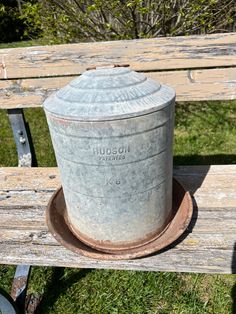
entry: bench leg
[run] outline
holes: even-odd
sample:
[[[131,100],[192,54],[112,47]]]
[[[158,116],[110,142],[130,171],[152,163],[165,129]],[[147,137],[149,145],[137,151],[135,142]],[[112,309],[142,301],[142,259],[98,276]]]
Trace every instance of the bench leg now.
[[[18,167],[31,167],[33,163],[36,165],[36,160],[31,140],[30,132],[24,117],[23,109],[8,109],[7,111],[9,119],[13,133],[16,145],[18,157]],[[18,265],[14,276],[11,293],[11,296],[16,306],[20,311],[21,313],[25,313],[26,306],[26,295],[29,276],[30,274],[31,266],[27,265]],[[36,307],[36,302],[32,302],[35,304],[30,304],[30,308]],[[29,312],[33,313],[33,310]]]
[[[28,281],[31,267],[27,265],[19,265],[16,267],[16,271],[14,277],[11,291],[11,295],[10,295],[2,289],[0,289],[0,313],[5,314],[14,314],[25,313],[26,304],[25,304]]]
[[[26,265],[17,265],[16,270],[13,281],[11,292],[11,296],[17,306],[21,311],[23,313],[24,313],[25,307],[25,301],[27,289],[28,281],[30,273],[31,267],[32,266]]]
[[[29,140],[29,134],[28,134],[25,121],[23,111],[22,109],[8,109],[8,115],[9,119],[12,129],[17,150],[18,156],[18,166],[21,167],[31,167],[32,165],[32,153],[31,146]]]

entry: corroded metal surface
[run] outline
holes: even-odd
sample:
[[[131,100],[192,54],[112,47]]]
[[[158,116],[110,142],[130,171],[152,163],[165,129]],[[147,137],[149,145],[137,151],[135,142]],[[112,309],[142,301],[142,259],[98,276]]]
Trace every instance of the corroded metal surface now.
[[[100,64],[102,65],[97,66],[99,65],[94,65],[90,66],[87,68],[85,69],[88,70],[92,70],[101,68],[105,68],[103,67],[107,68],[110,67],[108,68],[121,67],[128,67],[131,65],[127,64]]]
[[[157,229],[155,233],[146,235],[146,236],[138,241],[130,243],[129,242],[125,242],[118,244],[113,244],[107,241],[97,241],[91,238],[90,238],[83,234],[77,229],[71,223],[68,216],[67,217],[67,222],[68,226],[74,235],[87,245],[88,245],[94,248],[95,249],[103,251],[101,252],[115,253],[123,250],[137,248],[141,247],[153,241],[163,233],[168,225],[172,217],[172,211],[164,223],[163,226],[158,229]]]
[[[46,100],[44,105],[59,168],[71,227],[78,237],[97,249],[106,250],[121,250],[127,248],[137,247],[152,240],[164,229],[171,215],[172,171],[172,150],[175,92],[171,88],[157,83],[141,74],[124,67],[105,67],[86,72]]]
[[[16,270],[13,281],[11,291],[11,296],[15,303],[18,309],[23,313],[24,313],[26,309],[26,305],[25,303],[27,291],[28,283],[29,278],[31,270],[31,266],[29,265],[17,265]],[[25,312],[28,314],[28,311]]]
[[[62,188],[60,188],[54,193],[47,206],[46,217],[48,228],[57,241],[67,248],[77,253],[85,255],[85,256],[97,259],[117,260],[124,259],[132,259],[148,255],[161,250],[167,247],[180,237],[186,230],[191,220],[193,211],[193,206],[191,196],[177,180],[173,180],[173,215],[171,220],[162,234],[152,242],[136,248],[117,251],[112,253],[102,252],[92,248],[86,245],[76,237],[74,235],[70,230],[68,225],[66,205],[65,202]]]

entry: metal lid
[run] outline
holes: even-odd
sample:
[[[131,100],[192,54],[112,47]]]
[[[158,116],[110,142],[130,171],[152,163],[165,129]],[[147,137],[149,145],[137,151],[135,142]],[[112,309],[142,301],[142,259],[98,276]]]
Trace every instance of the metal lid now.
[[[57,116],[62,116],[68,119],[72,119],[88,121],[105,120],[110,120],[126,118],[147,114],[160,109],[168,105],[175,98],[175,93],[172,88],[162,85],[151,79],[147,78],[142,74],[134,71],[126,67],[100,67],[96,69],[87,71],[64,87],[45,100],[44,105],[45,110]]]

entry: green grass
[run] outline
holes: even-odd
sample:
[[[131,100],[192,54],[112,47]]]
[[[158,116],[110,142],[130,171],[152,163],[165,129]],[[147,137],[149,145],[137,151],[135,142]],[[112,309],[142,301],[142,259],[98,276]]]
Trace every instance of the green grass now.
[[[236,288],[234,275],[214,275],[146,272],[103,270],[91,270],[44,267],[33,267],[29,288],[29,293],[44,294],[38,313],[47,314],[72,314],[76,313],[87,314],[146,314],[199,314],[223,314],[236,313]],[[219,164],[236,163],[236,102],[204,102],[206,103],[177,104],[176,111],[174,156],[174,164]],[[39,166],[55,166],[55,159],[44,114],[42,109],[26,109],[25,114],[26,119],[30,126],[38,163]],[[17,157],[12,134],[5,110],[0,112],[0,166],[17,166]],[[0,266],[0,286],[9,292],[14,271],[14,266]]]
[[[49,42],[47,39],[43,39],[43,38],[41,39],[36,39],[32,40],[20,41],[8,43],[0,43],[0,49],[9,48],[15,48],[24,47],[35,46],[48,45],[53,44],[53,42]]]
[[[174,160],[176,164],[219,164],[236,163],[236,102],[208,102],[196,103],[177,105],[176,110],[176,116]]]

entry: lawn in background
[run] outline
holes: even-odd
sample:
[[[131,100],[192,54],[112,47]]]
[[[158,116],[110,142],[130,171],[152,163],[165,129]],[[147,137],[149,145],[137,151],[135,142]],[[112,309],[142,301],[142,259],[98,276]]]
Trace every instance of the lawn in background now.
[[[33,267],[28,292],[38,294],[45,294],[38,313],[73,314],[143,314],[147,313],[154,314],[202,314],[206,313],[219,314],[233,313],[233,300],[236,304],[236,296],[235,289],[236,279],[234,275],[215,275],[172,273],[143,272],[108,270],[96,270],[43,267]],[[236,163],[236,102],[228,102],[181,103],[176,105],[174,153],[174,164],[221,164]],[[25,110],[25,117],[30,126],[37,158],[38,166],[56,166],[55,159],[44,114],[41,108]],[[14,143],[6,112],[0,109],[0,166],[17,166],[17,157]],[[14,266],[0,266],[0,286],[9,292],[14,272]],[[235,294],[232,299],[231,294]]]

